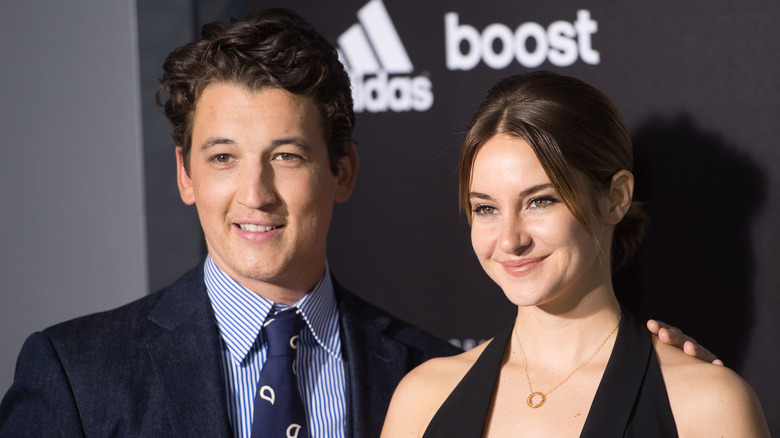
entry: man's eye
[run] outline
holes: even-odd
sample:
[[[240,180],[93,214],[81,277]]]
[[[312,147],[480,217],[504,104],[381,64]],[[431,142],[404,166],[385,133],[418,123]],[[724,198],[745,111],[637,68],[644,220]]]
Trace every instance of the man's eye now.
[[[293,161],[301,158],[300,156],[295,154],[289,153],[279,153],[274,156],[274,160],[283,161]]]
[[[213,162],[214,161],[221,164],[225,164],[231,161],[232,160],[232,156],[228,154],[218,154],[212,157]]]

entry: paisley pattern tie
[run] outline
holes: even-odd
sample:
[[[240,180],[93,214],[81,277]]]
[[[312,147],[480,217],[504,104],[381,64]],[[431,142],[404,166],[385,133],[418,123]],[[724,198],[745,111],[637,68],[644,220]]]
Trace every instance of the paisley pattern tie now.
[[[304,407],[300,395],[295,374],[295,361],[300,331],[305,326],[298,309],[291,308],[269,317],[264,325],[268,346],[267,357],[260,374],[255,397],[251,438],[308,438],[309,434]]]

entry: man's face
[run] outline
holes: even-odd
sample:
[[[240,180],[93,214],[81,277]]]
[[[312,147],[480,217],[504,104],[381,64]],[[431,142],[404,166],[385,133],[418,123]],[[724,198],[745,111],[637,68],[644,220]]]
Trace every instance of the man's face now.
[[[338,176],[331,172],[322,118],[317,108],[308,98],[297,96],[276,88],[265,88],[255,92],[234,84],[216,83],[207,86],[199,98],[194,115],[189,171],[185,170],[181,148],[177,148],[177,174],[181,198],[188,205],[196,205],[210,255],[222,270],[247,288],[277,302],[293,303],[315,285],[325,270],[326,240],[334,202],[345,202],[351,194],[357,168],[357,157],[355,151],[340,159]]]

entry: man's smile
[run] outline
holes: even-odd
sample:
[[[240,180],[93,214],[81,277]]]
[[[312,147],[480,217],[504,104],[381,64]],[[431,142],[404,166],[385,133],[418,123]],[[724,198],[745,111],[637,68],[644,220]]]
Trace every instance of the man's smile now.
[[[250,224],[237,224],[241,229],[245,231],[260,232],[267,232],[281,227],[281,225],[273,226],[262,225]]]

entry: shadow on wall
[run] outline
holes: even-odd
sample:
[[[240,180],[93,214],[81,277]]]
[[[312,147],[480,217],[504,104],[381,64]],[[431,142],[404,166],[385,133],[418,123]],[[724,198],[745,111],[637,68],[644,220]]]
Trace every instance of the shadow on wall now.
[[[752,329],[755,259],[751,244],[751,224],[766,200],[766,177],[757,164],[715,135],[702,131],[689,116],[681,116],[673,120],[654,117],[633,133],[636,183],[635,199],[645,202],[651,221],[636,260],[616,274],[615,289],[622,302],[638,316],[659,318],[681,328],[723,359],[730,368],[740,371],[744,357],[746,341]]]

